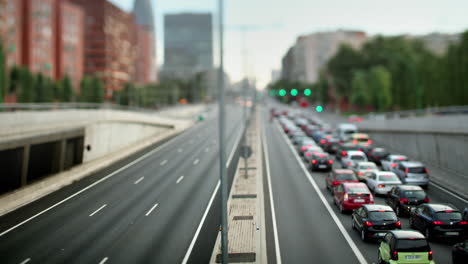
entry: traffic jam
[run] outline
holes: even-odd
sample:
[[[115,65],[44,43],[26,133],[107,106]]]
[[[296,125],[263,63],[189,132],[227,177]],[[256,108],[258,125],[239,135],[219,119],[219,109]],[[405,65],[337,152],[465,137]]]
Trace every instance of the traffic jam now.
[[[362,241],[377,244],[376,253],[379,263],[435,263],[433,258],[438,252],[432,250],[429,242],[437,242],[450,245],[452,263],[468,263],[468,208],[458,208],[448,203],[432,203],[427,191],[431,184],[430,175],[424,164],[399,153],[391,153],[384,148],[380,147],[365,133],[360,133],[355,123],[342,123],[334,127],[321,121],[290,109],[270,108],[271,120],[276,120],[293,145],[311,172],[319,172],[339,212],[351,216],[351,225]],[[403,226],[401,218],[408,218]]]

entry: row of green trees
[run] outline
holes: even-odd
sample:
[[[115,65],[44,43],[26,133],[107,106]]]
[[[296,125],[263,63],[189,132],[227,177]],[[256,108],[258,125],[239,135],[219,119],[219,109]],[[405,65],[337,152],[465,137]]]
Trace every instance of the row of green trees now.
[[[358,51],[349,46],[343,45],[335,56],[328,62],[327,70],[339,100],[346,100],[357,106],[367,106],[379,111],[406,109],[415,109],[438,106],[463,105],[468,104],[468,31],[461,35],[460,42],[451,44],[444,55],[437,55],[428,50],[421,41],[409,40],[403,37],[377,37],[369,41]]]

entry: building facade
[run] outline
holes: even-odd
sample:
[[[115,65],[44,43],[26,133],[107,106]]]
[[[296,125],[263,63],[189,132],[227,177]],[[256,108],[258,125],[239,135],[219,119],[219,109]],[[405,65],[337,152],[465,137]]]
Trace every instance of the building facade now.
[[[298,37],[295,45],[288,50],[287,54],[283,57],[282,64],[282,71],[281,75],[284,80],[297,81],[308,83],[314,83],[318,80],[320,71],[324,68],[329,59],[335,55],[342,44],[346,44],[358,49],[367,41],[367,36],[364,32],[358,31],[341,31],[327,32],[321,32]]]
[[[164,40],[165,44],[164,51],[164,75],[182,78],[192,77],[195,73],[209,70],[213,68],[213,42],[212,19],[212,15],[208,13],[183,13],[179,14],[169,14],[164,16]]]
[[[9,67],[11,67],[14,65],[22,63],[22,48],[23,28],[22,13],[23,5],[23,1],[0,0],[0,41],[6,54],[6,62]]]
[[[140,84],[153,83],[158,81],[158,77],[155,30],[153,10],[151,4],[151,0],[135,0],[133,13],[135,17],[137,28],[135,31],[135,49],[136,53],[135,68],[135,74],[134,79],[136,83]]]

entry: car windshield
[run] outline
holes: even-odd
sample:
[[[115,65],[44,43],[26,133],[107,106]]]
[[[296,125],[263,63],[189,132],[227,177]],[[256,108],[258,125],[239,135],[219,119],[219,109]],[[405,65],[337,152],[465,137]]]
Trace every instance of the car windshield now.
[[[370,170],[377,169],[377,168],[375,164],[368,164],[364,165],[360,165],[359,168],[361,170]]]
[[[337,180],[356,180],[356,176],[355,178],[354,174],[337,174],[336,177]]]
[[[435,216],[436,219],[442,221],[458,221],[462,220],[462,217],[460,212],[451,212],[445,211],[447,212],[437,212]]]
[[[358,155],[353,155],[352,157],[351,155],[351,160],[358,161],[363,161],[366,159],[362,156]]]
[[[423,167],[410,167],[412,168],[408,168],[409,173],[426,173],[425,168]]]
[[[396,244],[396,248],[395,249],[399,252],[429,252],[430,248],[426,240],[424,239],[399,239]]]
[[[384,182],[393,181],[397,181],[399,180],[397,176],[392,174],[383,174],[385,175],[380,175],[378,179],[379,181]]]
[[[426,197],[426,193],[422,190],[416,190],[414,191],[403,191],[401,195],[402,198],[419,199],[424,199]]]
[[[351,130],[346,130],[345,129],[344,134],[349,135],[353,134],[357,131]]]
[[[367,188],[368,187],[349,187],[347,190],[348,193],[367,193],[369,192]]]
[[[378,221],[397,221],[397,217],[396,214],[392,211],[382,211],[384,212],[378,211],[373,211],[369,212],[369,217],[371,220]]]

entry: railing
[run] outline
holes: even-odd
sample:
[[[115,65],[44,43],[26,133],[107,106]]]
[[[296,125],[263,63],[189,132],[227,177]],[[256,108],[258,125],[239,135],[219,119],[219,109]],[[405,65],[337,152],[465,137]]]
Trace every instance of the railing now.
[[[166,106],[155,108],[144,108],[133,106],[129,106],[107,103],[17,103],[11,104],[8,103],[4,104],[0,104],[0,112],[23,111],[52,111],[56,110],[77,109],[101,109],[120,110],[129,111],[148,112],[152,112],[164,110],[167,110],[174,107],[181,107],[180,105],[172,106]]]
[[[367,115],[367,119],[378,120],[395,119],[413,117],[418,117],[435,115],[438,116],[443,115],[464,114],[468,114],[468,106],[460,106],[438,107],[434,107],[422,109],[414,110],[397,111],[393,112],[375,113],[371,113]]]

